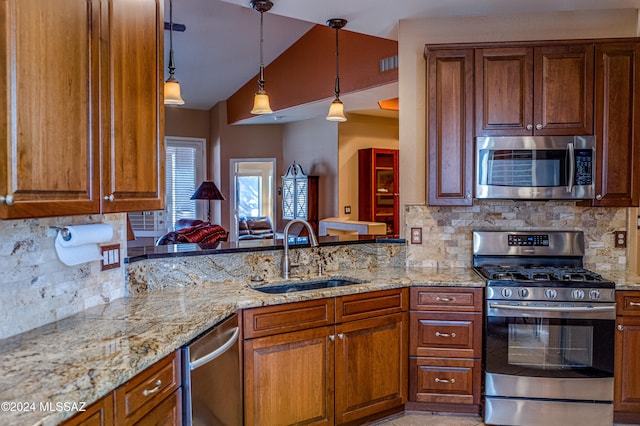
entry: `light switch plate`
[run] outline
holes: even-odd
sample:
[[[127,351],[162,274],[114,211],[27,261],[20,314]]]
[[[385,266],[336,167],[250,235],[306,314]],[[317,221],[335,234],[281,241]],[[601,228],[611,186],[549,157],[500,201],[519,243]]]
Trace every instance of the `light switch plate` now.
[[[411,244],[422,244],[422,228],[411,228]]]
[[[101,271],[120,267],[120,244],[109,244],[100,246],[102,255],[103,255]]]
[[[344,209],[344,213],[347,214],[351,214],[351,206],[345,206]]]

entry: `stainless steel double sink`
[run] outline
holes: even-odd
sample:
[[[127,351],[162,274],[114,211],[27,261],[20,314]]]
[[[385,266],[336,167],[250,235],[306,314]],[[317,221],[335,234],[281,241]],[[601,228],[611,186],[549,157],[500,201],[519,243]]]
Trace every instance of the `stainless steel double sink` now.
[[[288,282],[278,283],[254,287],[251,288],[264,293],[273,294],[281,294],[286,293],[321,289],[339,287],[356,284],[361,284],[367,282],[365,281],[351,278],[337,277],[335,278],[317,279],[313,280],[296,282]]]

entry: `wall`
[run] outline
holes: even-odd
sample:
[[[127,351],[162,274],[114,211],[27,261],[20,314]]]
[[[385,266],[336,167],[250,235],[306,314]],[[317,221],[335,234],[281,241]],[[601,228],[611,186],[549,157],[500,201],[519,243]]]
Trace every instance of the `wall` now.
[[[280,166],[283,162],[283,125],[227,125],[226,102],[220,102],[209,111],[210,124],[209,145],[213,157],[212,168],[212,179],[220,184],[219,188],[227,200],[215,204],[212,208],[212,217],[227,230],[231,230],[230,217],[230,203],[231,199],[230,188],[230,169],[229,160],[233,158],[276,158],[276,170],[280,170]],[[276,208],[276,213],[279,218],[282,210]],[[276,205],[281,204],[281,197],[277,197]],[[246,106],[251,109],[251,104]]]
[[[3,269],[0,275],[0,339],[58,320],[94,306],[125,296],[124,275],[124,267],[100,272],[100,263],[96,261],[71,267],[65,265],[58,260],[54,245],[54,234],[48,227],[92,223],[107,223],[112,225],[114,229],[113,243],[119,243],[122,249],[126,251],[126,241],[125,214],[110,214],[106,215],[77,216],[20,220],[0,220],[0,263]]]
[[[426,194],[425,109],[425,72],[424,45],[430,43],[443,43],[613,37],[632,37],[637,35],[638,10],[627,9],[613,11],[603,10],[507,16],[484,16],[404,20],[399,22],[399,72],[400,128],[399,132],[400,160],[400,195],[406,235],[411,227],[423,227],[423,245],[408,245],[408,263],[415,266],[441,264],[469,265],[471,260],[471,230],[475,228],[527,228],[554,227],[580,229],[586,231],[589,250],[586,261],[591,265],[598,265],[598,269],[607,269],[610,261],[614,262],[611,268],[626,269],[628,256],[625,249],[612,249],[613,236],[608,233],[614,229],[627,229],[627,209],[593,209],[576,207],[574,203],[550,202],[546,203],[510,202],[477,202],[470,208],[425,206]]]
[[[338,195],[336,190],[338,186],[338,128],[343,125],[328,121],[323,117],[316,118],[284,125],[282,153],[283,161],[279,176],[284,175],[289,165],[294,162],[300,164],[306,175],[319,175],[319,218],[334,217],[337,213],[337,205]],[[282,186],[279,178],[277,187]],[[278,207],[281,212],[281,198]]]
[[[398,149],[399,141],[399,127],[397,118],[374,117],[357,114],[349,114],[348,121],[343,123],[339,127],[338,156],[338,209],[337,216],[350,220],[358,220],[358,149],[375,148]],[[345,214],[343,209],[347,205],[351,206],[351,214]]]

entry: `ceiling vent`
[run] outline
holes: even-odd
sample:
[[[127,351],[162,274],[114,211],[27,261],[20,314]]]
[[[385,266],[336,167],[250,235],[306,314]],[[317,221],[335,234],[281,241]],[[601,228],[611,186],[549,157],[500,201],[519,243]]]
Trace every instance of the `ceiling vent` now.
[[[398,56],[396,55],[391,57],[390,57],[380,60],[380,72],[382,73],[388,71],[399,68],[398,67]]]

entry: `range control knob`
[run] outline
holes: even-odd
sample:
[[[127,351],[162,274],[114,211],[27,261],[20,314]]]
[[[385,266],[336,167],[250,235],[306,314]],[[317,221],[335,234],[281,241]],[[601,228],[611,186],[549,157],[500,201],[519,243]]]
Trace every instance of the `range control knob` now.
[[[551,288],[548,288],[544,290],[545,297],[549,299],[555,299],[557,296],[557,292],[556,290]]]
[[[597,300],[600,299],[601,296],[600,291],[596,289],[593,289],[589,291],[589,298],[593,300]]]
[[[501,295],[505,298],[510,298],[512,295],[512,289],[510,288],[503,288],[501,292]]]
[[[529,290],[525,288],[520,288],[522,289],[519,289],[518,293],[521,298],[526,298],[529,294]]]
[[[572,298],[576,300],[580,300],[584,299],[585,295],[584,291],[580,289],[574,289],[572,292]]]

